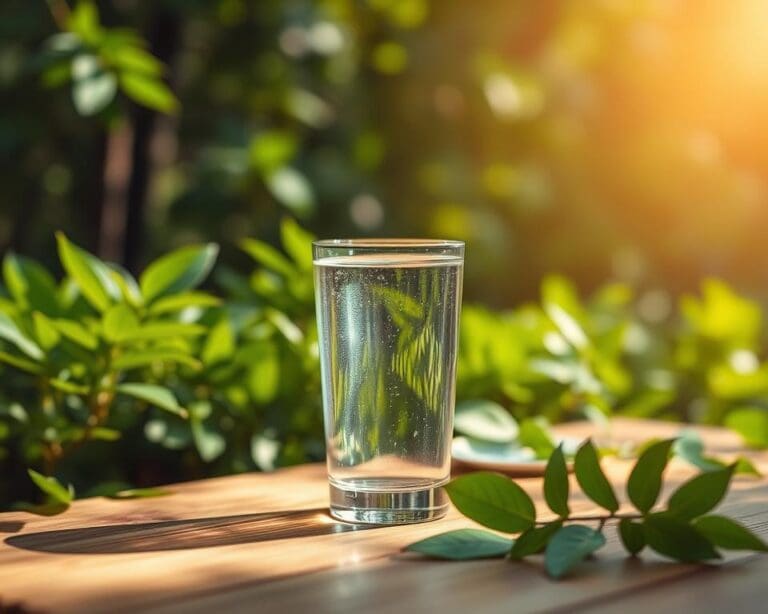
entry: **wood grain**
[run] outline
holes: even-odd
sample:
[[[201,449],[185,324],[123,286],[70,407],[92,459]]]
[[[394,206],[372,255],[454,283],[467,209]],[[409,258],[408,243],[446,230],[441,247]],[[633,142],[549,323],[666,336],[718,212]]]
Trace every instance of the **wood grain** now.
[[[543,575],[540,561],[513,564],[502,560],[455,563],[428,561],[400,551],[407,543],[450,529],[473,526],[453,509],[445,519],[433,523],[396,527],[364,527],[336,522],[329,517],[325,468],[321,465],[307,465],[267,474],[248,474],[172,486],[171,497],[120,502],[99,498],[77,501],[67,513],[49,519],[20,513],[0,514],[0,609],[17,605],[32,611],[75,612],[228,612],[232,611],[399,612],[434,610],[442,612],[498,612],[647,610],[650,602],[657,611],[716,610],[724,605],[745,611],[760,605],[766,594],[764,581],[768,557],[746,553],[729,555],[719,567],[672,564],[651,555],[638,560],[625,558],[613,529],[608,529],[608,544],[595,560],[583,564],[574,576],[555,584]],[[768,480],[739,477],[722,508],[764,536],[768,535]],[[562,426],[563,434],[579,437],[590,435],[610,444],[676,435],[681,425],[617,419],[609,431],[597,432],[588,424]],[[739,438],[721,429],[699,429],[710,451],[726,456],[741,453]],[[535,498],[541,518],[549,516],[541,498],[541,479],[529,477],[518,482]],[[606,458],[604,467],[616,483],[624,483],[631,462]],[[668,467],[668,490],[695,472],[677,459]],[[576,495],[572,508],[585,514],[595,511],[592,503]],[[768,454],[750,455],[763,472],[768,472]]]

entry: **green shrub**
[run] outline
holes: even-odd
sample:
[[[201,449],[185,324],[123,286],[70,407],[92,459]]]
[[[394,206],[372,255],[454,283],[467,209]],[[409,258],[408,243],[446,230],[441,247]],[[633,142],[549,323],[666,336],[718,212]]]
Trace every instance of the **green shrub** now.
[[[26,467],[73,484],[78,495],[102,494],[154,483],[275,467],[324,457],[317,343],[313,304],[311,236],[288,218],[280,228],[284,252],[256,239],[246,239],[240,247],[256,261],[256,271],[247,278],[219,264],[212,276],[225,298],[200,290],[214,266],[219,248],[212,244],[183,247],[150,264],[137,280],[118,266],[102,262],[58,235],[59,256],[66,276],[59,282],[35,261],[10,253],[3,260],[4,290],[0,296],[0,454],[3,475],[0,504],[35,496]],[[714,279],[703,282],[702,297],[682,297],[678,320],[651,324],[639,316],[631,287],[610,283],[584,301],[567,279],[553,275],[543,281],[540,302],[499,313],[467,304],[462,315],[457,388],[458,400],[487,399],[499,402],[517,417],[543,416],[552,421],[617,414],[728,424],[748,435],[750,445],[768,444],[768,364],[760,362],[762,314],[759,306]]]

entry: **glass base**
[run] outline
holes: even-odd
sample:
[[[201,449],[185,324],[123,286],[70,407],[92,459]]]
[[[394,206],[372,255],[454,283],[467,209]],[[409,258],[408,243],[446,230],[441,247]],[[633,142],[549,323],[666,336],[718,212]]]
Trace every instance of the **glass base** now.
[[[330,513],[335,518],[346,522],[385,525],[393,525],[426,522],[441,518],[447,513],[449,505],[448,497],[440,486],[435,486],[424,489],[412,490],[384,491],[359,490],[347,487],[343,488],[330,483]]]

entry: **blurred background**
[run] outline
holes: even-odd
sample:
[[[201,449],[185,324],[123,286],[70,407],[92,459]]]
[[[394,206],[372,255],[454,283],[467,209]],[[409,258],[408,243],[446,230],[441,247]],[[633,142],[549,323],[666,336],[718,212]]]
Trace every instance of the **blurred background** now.
[[[309,245],[310,237],[425,236],[468,241],[456,396],[461,403],[492,402],[519,420],[605,419],[610,413],[727,425],[745,435],[750,445],[768,447],[768,332],[763,325],[768,293],[764,239],[768,221],[768,2],[760,0],[574,0],[441,2],[424,0],[4,0],[0,7],[0,249],[3,255],[0,308],[0,508],[20,499],[41,501],[26,467],[73,484],[79,496],[323,459],[324,451]],[[61,510],[72,496],[40,478],[36,483]],[[110,266],[79,251],[75,245],[124,268]]]
[[[189,241],[219,241],[227,264],[242,265],[232,246],[245,235],[277,240],[279,219],[288,212],[319,236],[428,236],[465,239],[469,243],[466,297],[498,307],[535,295],[543,273],[560,270],[587,290],[609,277],[675,292],[694,288],[704,275],[721,275],[745,290],[762,296],[768,253],[761,247],[768,222],[768,110],[768,4],[763,0],[582,0],[439,2],[424,0],[117,0],[98,2],[99,20],[106,28],[134,28],[168,69],[160,78],[174,92],[135,91],[83,71],[70,73],[50,51],[65,48],[66,14],[77,4],[56,0],[6,0],[0,9],[0,245],[55,264],[54,229],[60,229],[89,250],[137,271],[152,257]],[[78,25],[88,38],[86,18]]]

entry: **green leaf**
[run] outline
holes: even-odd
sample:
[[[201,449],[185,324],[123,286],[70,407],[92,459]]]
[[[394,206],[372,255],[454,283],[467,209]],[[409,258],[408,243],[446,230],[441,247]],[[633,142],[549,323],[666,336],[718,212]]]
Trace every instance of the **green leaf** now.
[[[544,419],[533,418],[523,420],[519,426],[518,441],[521,446],[533,448],[537,458],[544,459],[548,459],[555,449],[554,441],[549,433]]]
[[[43,359],[45,355],[40,346],[27,336],[16,323],[8,316],[4,313],[0,312],[0,339],[6,340],[30,358],[39,361]]]
[[[467,400],[457,403],[455,412],[454,429],[458,432],[476,439],[497,443],[506,443],[514,441],[517,437],[519,431],[517,423],[508,411],[495,402],[487,400]]]
[[[15,510],[22,511],[42,516],[52,516],[60,514],[69,509],[70,504],[53,501],[51,501],[46,503],[37,505],[26,502],[17,502],[12,505],[12,509]]]
[[[59,343],[61,336],[59,332],[49,318],[40,312],[36,311],[33,314],[33,321],[35,336],[41,347],[46,351],[50,350]]]
[[[169,389],[159,386],[151,384],[135,383],[125,383],[117,386],[116,390],[120,393],[130,396],[185,418],[188,416],[187,410],[180,406],[177,400],[173,394]]]
[[[104,337],[110,342],[115,343],[131,337],[140,325],[137,317],[131,308],[126,303],[120,303],[109,308],[104,314],[102,322]]]
[[[562,577],[566,574],[576,565],[605,545],[606,541],[602,533],[582,525],[568,525],[558,530],[549,541],[545,551],[545,569],[550,576],[557,579]]]
[[[0,361],[28,373],[35,374],[40,374],[44,372],[44,368],[39,364],[20,357],[15,356],[4,351],[0,351]]]
[[[490,532],[477,529],[458,529],[426,538],[405,547],[406,551],[415,552],[439,559],[458,560],[466,560],[488,558],[500,558],[506,555],[514,541],[502,537]]]
[[[120,289],[123,299],[132,306],[138,308],[143,304],[143,298],[140,289],[136,280],[129,272],[119,265],[112,263],[106,263],[113,279]]]
[[[122,500],[127,499],[151,498],[172,495],[172,491],[162,488],[150,487],[148,488],[132,488],[118,491],[111,495],[107,495],[109,498]]]
[[[584,493],[594,502],[611,512],[617,512],[619,505],[614,492],[600,466],[596,449],[589,439],[577,450],[574,461],[574,469],[577,480]]]
[[[86,386],[80,385],[69,381],[56,378],[51,378],[48,383],[54,388],[70,394],[84,395],[90,393],[90,388]]]
[[[249,147],[249,160],[251,165],[263,173],[267,174],[290,162],[297,151],[298,143],[295,135],[289,132],[273,130],[260,133],[251,140]]]
[[[115,282],[110,273],[110,269],[102,262],[90,254],[70,242],[62,232],[56,233],[60,260],[66,272],[76,283],[86,300],[98,310],[102,312],[107,310],[113,301],[121,298],[120,288]]]
[[[3,259],[3,278],[7,289],[19,306],[25,309],[36,309],[48,315],[54,315],[59,309],[54,279],[46,269],[33,260],[18,256],[9,251]]]
[[[119,76],[120,89],[130,98],[141,105],[163,113],[173,113],[178,109],[179,103],[174,94],[163,81],[146,73],[122,71]]]
[[[680,486],[671,496],[668,503],[668,513],[682,520],[689,520],[706,513],[715,507],[722,499],[726,493],[735,467],[732,465],[719,470],[703,473],[689,480]]]
[[[148,311],[149,314],[154,316],[169,313],[174,313],[190,307],[214,307],[221,304],[221,299],[207,293],[191,291],[193,292],[184,292],[157,299],[151,306]]]
[[[203,461],[207,462],[211,462],[217,458],[225,451],[227,443],[223,435],[213,427],[210,420],[205,420],[197,419],[193,412],[191,423],[191,429],[195,446]]]
[[[725,418],[725,426],[735,431],[741,435],[747,445],[756,448],[764,448],[768,447],[768,410],[756,407],[754,408],[742,408],[731,411]]]
[[[742,525],[726,517],[715,515],[699,517],[692,523],[695,529],[716,546],[731,550],[741,550],[768,551],[768,545],[759,537]]]
[[[695,431],[687,430],[681,433],[673,448],[674,454],[694,466],[704,471],[711,471],[720,469],[726,466],[726,464],[716,459],[710,458],[704,456],[704,445],[699,435]]]
[[[88,0],[79,0],[76,5],[69,14],[67,20],[67,28],[72,32],[78,35],[87,43],[94,46],[101,42],[103,35],[103,29],[100,24],[99,13],[95,2]]]
[[[570,512],[568,503],[569,495],[569,484],[567,467],[561,443],[552,453],[548,461],[545,471],[543,488],[545,501],[551,510],[562,517],[567,517]]]
[[[287,217],[282,220],[280,231],[282,243],[285,249],[299,268],[305,271],[312,271],[313,266],[312,243],[315,237],[304,229],[292,218]]]
[[[558,305],[550,303],[544,305],[547,314],[563,336],[572,346],[578,350],[582,350],[588,346],[589,342],[588,338],[578,322],[568,312]]]
[[[117,79],[114,73],[105,69],[97,56],[90,54],[79,54],[73,58],[71,66],[72,76],[72,97],[76,111],[83,116],[92,116],[106,108],[113,100],[117,91]]]
[[[71,486],[65,487],[54,477],[47,477],[31,469],[27,469],[28,473],[33,482],[53,501],[63,504],[69,504],[74,498],[74,492]]]
[[[126,370],[153,365],[162,362],[181,364],[185,365],[193,369],[198,370],[202,368],[202,363],[192,356],[183,352],[177,350],[162,348],[154,349],[130,351],[121,354],[112,361],[112,367],[116,370]]]
[[[638,510],[645,514],[655,505],[660,492],[662,481],[662,475],[667,465],[674,439],[657,442],[643,452],[637,461],[628,479],[627,486],[627,493],[630,500]]]
[[[532,527],[523,532],[515,541],[509,553],[509,557],[516,560],[521,559],[527,556],[540,553],[546,548],[551,538],[562,526],[562,521],[555,521],[540,527]]]
[[[268,174],[266,178],[266,184],[269,191],[276,200],[297,216],[303,217],[311,213],[315,206],[315,197],[313,189],[306,176],[297,170],[289,166],[283,166]]]
[[[254,239],[246,238],[240,242],[241,248],[259,263],[268,269],[284,276],[291,277],[296,273],[296,269],[290,261],[277,250],[273,247],[265,242]]]
[[[192,289],[201,283],[206,277],[215,263],[218,253],[218,246],[212,243],[205,245],[197,245],[181,248],[162,257],[150,264],[140,277],[140,288],[147,303],[151,303],[155,298]]]
[[[718,553],[707,538],[681,519],[662,514],[652,514],[645,519],[643,524],[645,540],[648,546],[658,553],[678,561],[691,562],[720,558]]]
[[[209,335],[203,347],[201,358],[204,364],[211,365],[231,359],[236,349],[234,332],[228,318],[225,317],[213,326]]]
[[[162,75],[164,71],[163,63],[161,62],[150,53],[140,47],[132,45],[122,44],[109,55],[110,61],[119,69],[133,73],[139,73],[151,77],[158,77]]]
[[[125,344],[142,341],[156,341],[169,338],[178,337],[192,337],[202,335],[207,331],[206,327],[201,325],[172,322],[158,322],[154,323],[144,324],[132,330],[124,332],[120,338],[120,343]]]
[[[646,546],[643,526],[640,522],[635,522],[627,518],[622,518],[618,526],[618,532],[625,549],[633,556],[639,553]]]
[[[471,519],[491,529],[511,533],[522,532],[535,524],[536,512],[533,502],[524,490],[514,482],[499,474],[488,472],[477,472],[456,478],[447,484],[445,489],[453,503],[460,512]]]
[[[79,323],[71,320],[57,319],[52,321],[53,324],[62,335],[71,341],[84,348],[90,350],[95,350],[99,343],[98,338]]]
[[[750,475],[758,477],[762,477],[763,474],[761,473],[751,460],[745,457],[741,456],[735,460],[735,469],[734,473],[738,475],[739,474]]]

